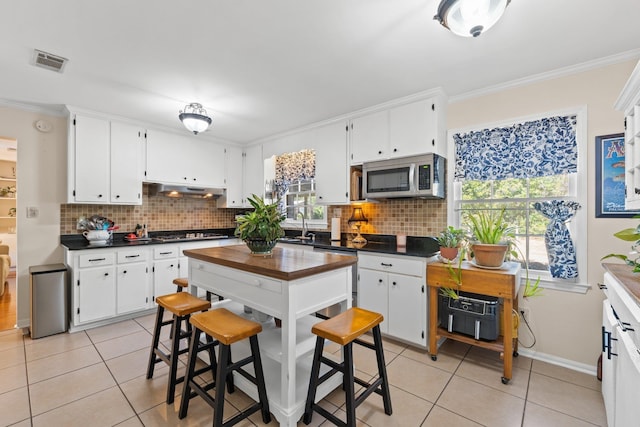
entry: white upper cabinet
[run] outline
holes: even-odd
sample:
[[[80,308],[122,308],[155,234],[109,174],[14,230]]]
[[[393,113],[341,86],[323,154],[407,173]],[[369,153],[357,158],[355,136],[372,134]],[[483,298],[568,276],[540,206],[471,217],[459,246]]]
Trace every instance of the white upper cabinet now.
[[[68,199],[71,203],[121,204],[133,205],[142,203],[142,157],[144,142],[144,131],[135,126],[86,115],[72,114],[70,119],[69,140],[69,152]]]
[[[625,210],[636,210],[640,209],[640,61],[632,73],[615,104],[616,109],[623,112],[625,116],[624,124],[625,128],[624,140],[625,148],[624,152],[625,158]]]
[[[147,133],[146,152],[146,166],[145,181],[161,183],[188,185],[200,187],[209,187],[224,188],[225,171],[224,166],[225,157],[224,146],[215,142],[191,136],[181,135],[150,129]]]
[[[446,156],[446,107],[444,94],[439,94],[428,98],[392,107],[370,114],[352,119],[349,126],[350,150],[350,163],[355,166],[365,162],[430,153]]]
[[[387,110],[352,119],[349,125],[349,132],[351,151],[351,164],[360,164],[364,162],[384,159],[389,157],[388,149],[389,145],[389,114]]]
[[[144,140],[145,136],[144,131],[137,127],[132,125],[111,121],[111,150],[110,181],[111,185],[110,192],[110,202],[114,204],[140,204],[142,193],[142,174],[144,147]]]
[[[218,207],[236,208],[251,207],[248,197],[254,194],[262,197],[264,192],[264,183],[262,149],[261,144],[248,147],[243,147],[231,146],[226,148],[226,158],[225,162],[226,174],[225,182],[226,186],[226,196],[218,200]]]
[[[317,201],[322,204],[349,204],[349,166],[347,160],[347,135],[346,128],[347,124],[344,120],[334,123],[313,129],[312,134],[312,145],[316,153],[316,168],[315,177]]]
[[[263,197],[265,187],[263,154],[262,145],[255,145],[244,148],[244,166],[243,170],[244,184],[245,206],[250,206],[245,199],[253,194]]]

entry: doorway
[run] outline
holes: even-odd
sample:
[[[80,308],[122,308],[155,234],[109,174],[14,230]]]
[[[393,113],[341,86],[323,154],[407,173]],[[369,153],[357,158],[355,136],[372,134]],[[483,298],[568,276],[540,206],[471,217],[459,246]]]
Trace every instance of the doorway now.
[[[17,140],[13,138],[0,137],[0,287],[0,331],[14,329],[17,321],[17,302],[16,279],[17,253],[17,212],[16,208],[17,196]]]

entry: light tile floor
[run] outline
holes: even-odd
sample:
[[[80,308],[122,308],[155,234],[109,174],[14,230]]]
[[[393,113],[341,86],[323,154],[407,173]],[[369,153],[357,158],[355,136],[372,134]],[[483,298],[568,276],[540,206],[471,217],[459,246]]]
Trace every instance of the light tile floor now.
[[[197,397],[191,402],[187,419],[178,420],[180,384],[174,405],[164,404],[168,368],[163,364],[157,365],[154,378],[148,381],[145,376],[153,322],[153,315],[81,332],[64,334],[33,340],[16,330],[0,332],[0,426],[93,426],[154,426],[208,426],[212,424],[212,410]],[[521,356],[516,358],[512,382],[505,386],[501,382],[502,365],[497,353],[454,342],[444,342],[436,362],[427,353],[385,338],[385,354],[391,389],[393,412],[391,417],[384,414],[381,397],[371,395],[357,410],[358,426],[386,427],[395,426],[463,427],[470,426],[607,426],[599,382],[594,377]],[[356,345],[354,352],[358,374],[367,380],[377,372],[373,353]],[[250,405],[249,398],[239,390],[226,399],[225,418]],[[344,399],[338,389],[323,400],[322,405],[329,410],[343,413]],[[263,425],[258,412],[239,426]],[[330,425],[318,414],[314,414],[311,426]]]

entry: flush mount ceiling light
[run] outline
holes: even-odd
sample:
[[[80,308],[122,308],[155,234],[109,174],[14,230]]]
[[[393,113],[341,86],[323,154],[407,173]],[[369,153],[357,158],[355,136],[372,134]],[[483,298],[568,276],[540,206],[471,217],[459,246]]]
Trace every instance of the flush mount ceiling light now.
[[[211,117],[208,116],[206,111],[200,103],[192,103],[184,107],[184,111],[180,111],[179,118],[187,129],[197,135],[197,134],[206,130],[211,125],[212,121]]]
[[[465,37],[476,37],[493,26],[501,17],[511,0],[442,0],[438,8],[438,13],[433,17],[442,25],[457,35]]]

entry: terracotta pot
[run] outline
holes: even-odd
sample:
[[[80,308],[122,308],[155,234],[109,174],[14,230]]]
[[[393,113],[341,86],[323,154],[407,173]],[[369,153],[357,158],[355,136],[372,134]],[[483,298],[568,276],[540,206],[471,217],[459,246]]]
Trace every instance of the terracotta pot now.
[[[440,253],[441,257],[449,260],[453,260],[457,257],[458,253],[458,248],[456,247],[450,248],[452,247],[440,247]]]
[[[499,267],[503,264],[508,247],[507,245],[493,244],[473,244],[472,248],[474,255],[475,263],[480,266],[491,267]]]

